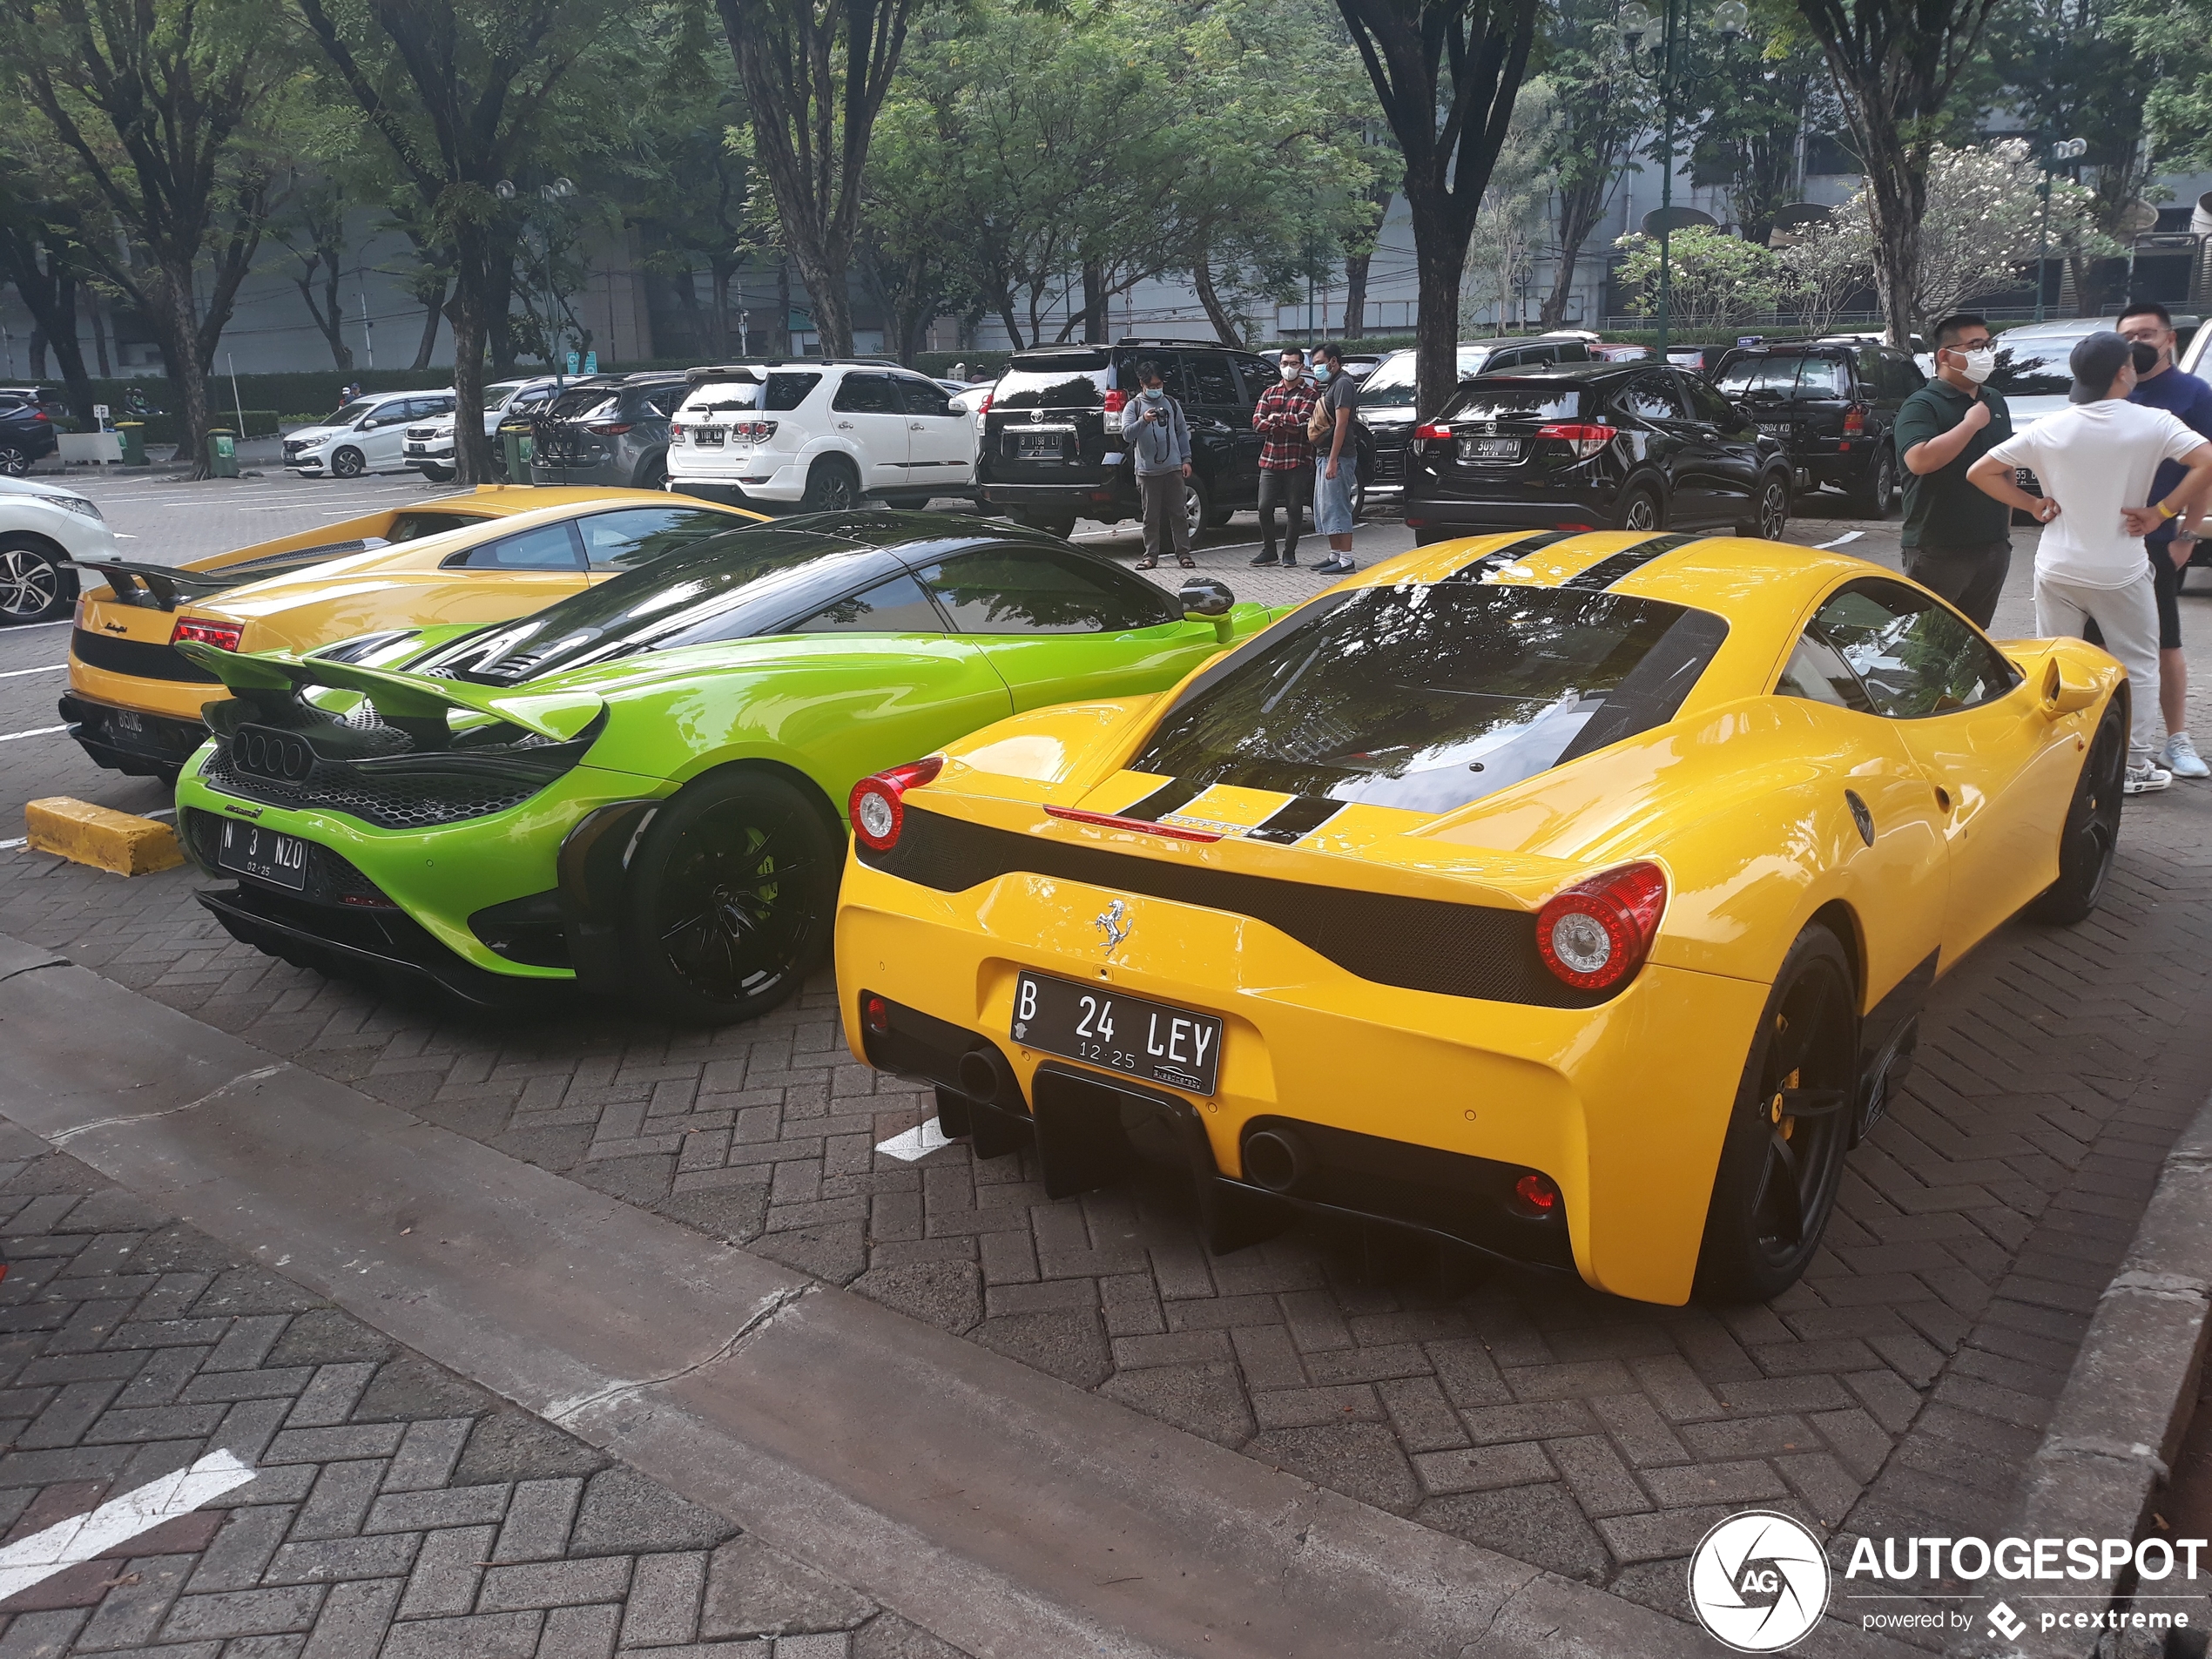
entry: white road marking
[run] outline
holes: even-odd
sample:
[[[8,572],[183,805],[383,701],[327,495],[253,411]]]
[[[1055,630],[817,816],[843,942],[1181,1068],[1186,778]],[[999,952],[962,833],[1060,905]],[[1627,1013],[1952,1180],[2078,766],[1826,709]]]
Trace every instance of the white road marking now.
[[[942,1132],[939,1120],[933,1116],[919,1126],[877,1144],[875,1150],[905,1161],[914,1161],[953,1143]]]
[[[67,668],[67,663],[58,664],[50,664],[40,667],[10,671],[0,671],[0,678],[13,678],[51,671],[59,671]]]
[[[1817,545],[1815,550],[1828,550],[1844,546],[1862,537],[1865,532],[1856,530],[1849,531],[1829,542]]]
[[[28,730],[9,734],[0,734],[0,743],[64,732],[68,729],[64,724]]]
[[[90,1513],[59,1522],[0,1550],[0,1599],[17,1594],[70,1568],[92,1559],[166,1521],[190,1513],[255,1478],[255,1471],[225,1449],[204,1456],[185,1469],[161,1478],[105,1503]]]
[[[75,621],[71,618],[42,624],[16,624],[0,631],[0,639],[5,638],[9,634],[37,629],[74,625]]]

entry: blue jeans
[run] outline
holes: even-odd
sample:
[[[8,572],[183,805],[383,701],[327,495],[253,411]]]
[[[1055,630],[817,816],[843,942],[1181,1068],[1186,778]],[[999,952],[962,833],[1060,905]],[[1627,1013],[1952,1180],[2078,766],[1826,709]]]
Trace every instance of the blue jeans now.
[[[1314,490],[1314,510],[1317,532],[1326,536],[1349,536],[1353,530],[1352,493],[1357,482],[1357,461],[1348,448],[1339,458],[1337,476],[1332,481],[1326,476],[1328,463],[1325,455],[1317,456]]]

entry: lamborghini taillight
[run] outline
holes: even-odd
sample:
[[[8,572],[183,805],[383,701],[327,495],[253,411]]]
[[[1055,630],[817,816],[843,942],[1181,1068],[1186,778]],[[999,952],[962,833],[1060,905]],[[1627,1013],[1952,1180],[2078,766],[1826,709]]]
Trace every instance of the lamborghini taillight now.
[[[1656,865],[1634,862],[1564,889],[1544,905],[1537,918],[1537,945],[1545,965],[1561,981],[1581,990],[1603,990],[1619,984],[1633,974],[1648,955],[1668,896],[1664,874]]]
[[[180,617],[174,624],[170,643],[173,644],[186,641],[201,643],[224,651],[235,651],[239,649],[243,632],[243,624],[184,617]]]

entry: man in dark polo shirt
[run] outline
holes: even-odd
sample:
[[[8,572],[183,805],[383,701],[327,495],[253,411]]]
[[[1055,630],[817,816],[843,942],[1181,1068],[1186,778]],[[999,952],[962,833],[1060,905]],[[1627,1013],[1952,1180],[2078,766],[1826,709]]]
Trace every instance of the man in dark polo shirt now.
[[[1960,313],[1946,318],[1935,326],[1937,377],[1904,401],[1895,425],[1894,441],[1905,469],[1903,548],[1905,574],[1937,592],[1983,628],[1989,626],[2009,568],[2010,509],[1967,482],[1967,469],[1992,448],[2013,435],[2008,410],[2001,396],[1984,385],[1994,367],[1996,355],[1987,323],[1979,316]]]

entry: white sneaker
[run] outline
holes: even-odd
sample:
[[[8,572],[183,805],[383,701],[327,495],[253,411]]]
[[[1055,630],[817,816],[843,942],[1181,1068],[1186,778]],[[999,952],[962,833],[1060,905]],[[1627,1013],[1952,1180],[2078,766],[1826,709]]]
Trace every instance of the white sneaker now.
[[[2132,765],[2128,768],[2123,784],[2123,794],[2133,795],[2161,791],[2170,786],[2174,773],[2154,763],[2146,762],[2140,765]]]
[[[2188,734],[2185,732],[2172,734],[2166,744],[2160,764],[2170,770],[2176,778],[2199,779],[2212,777],[2212,768],[2198,754]]]

